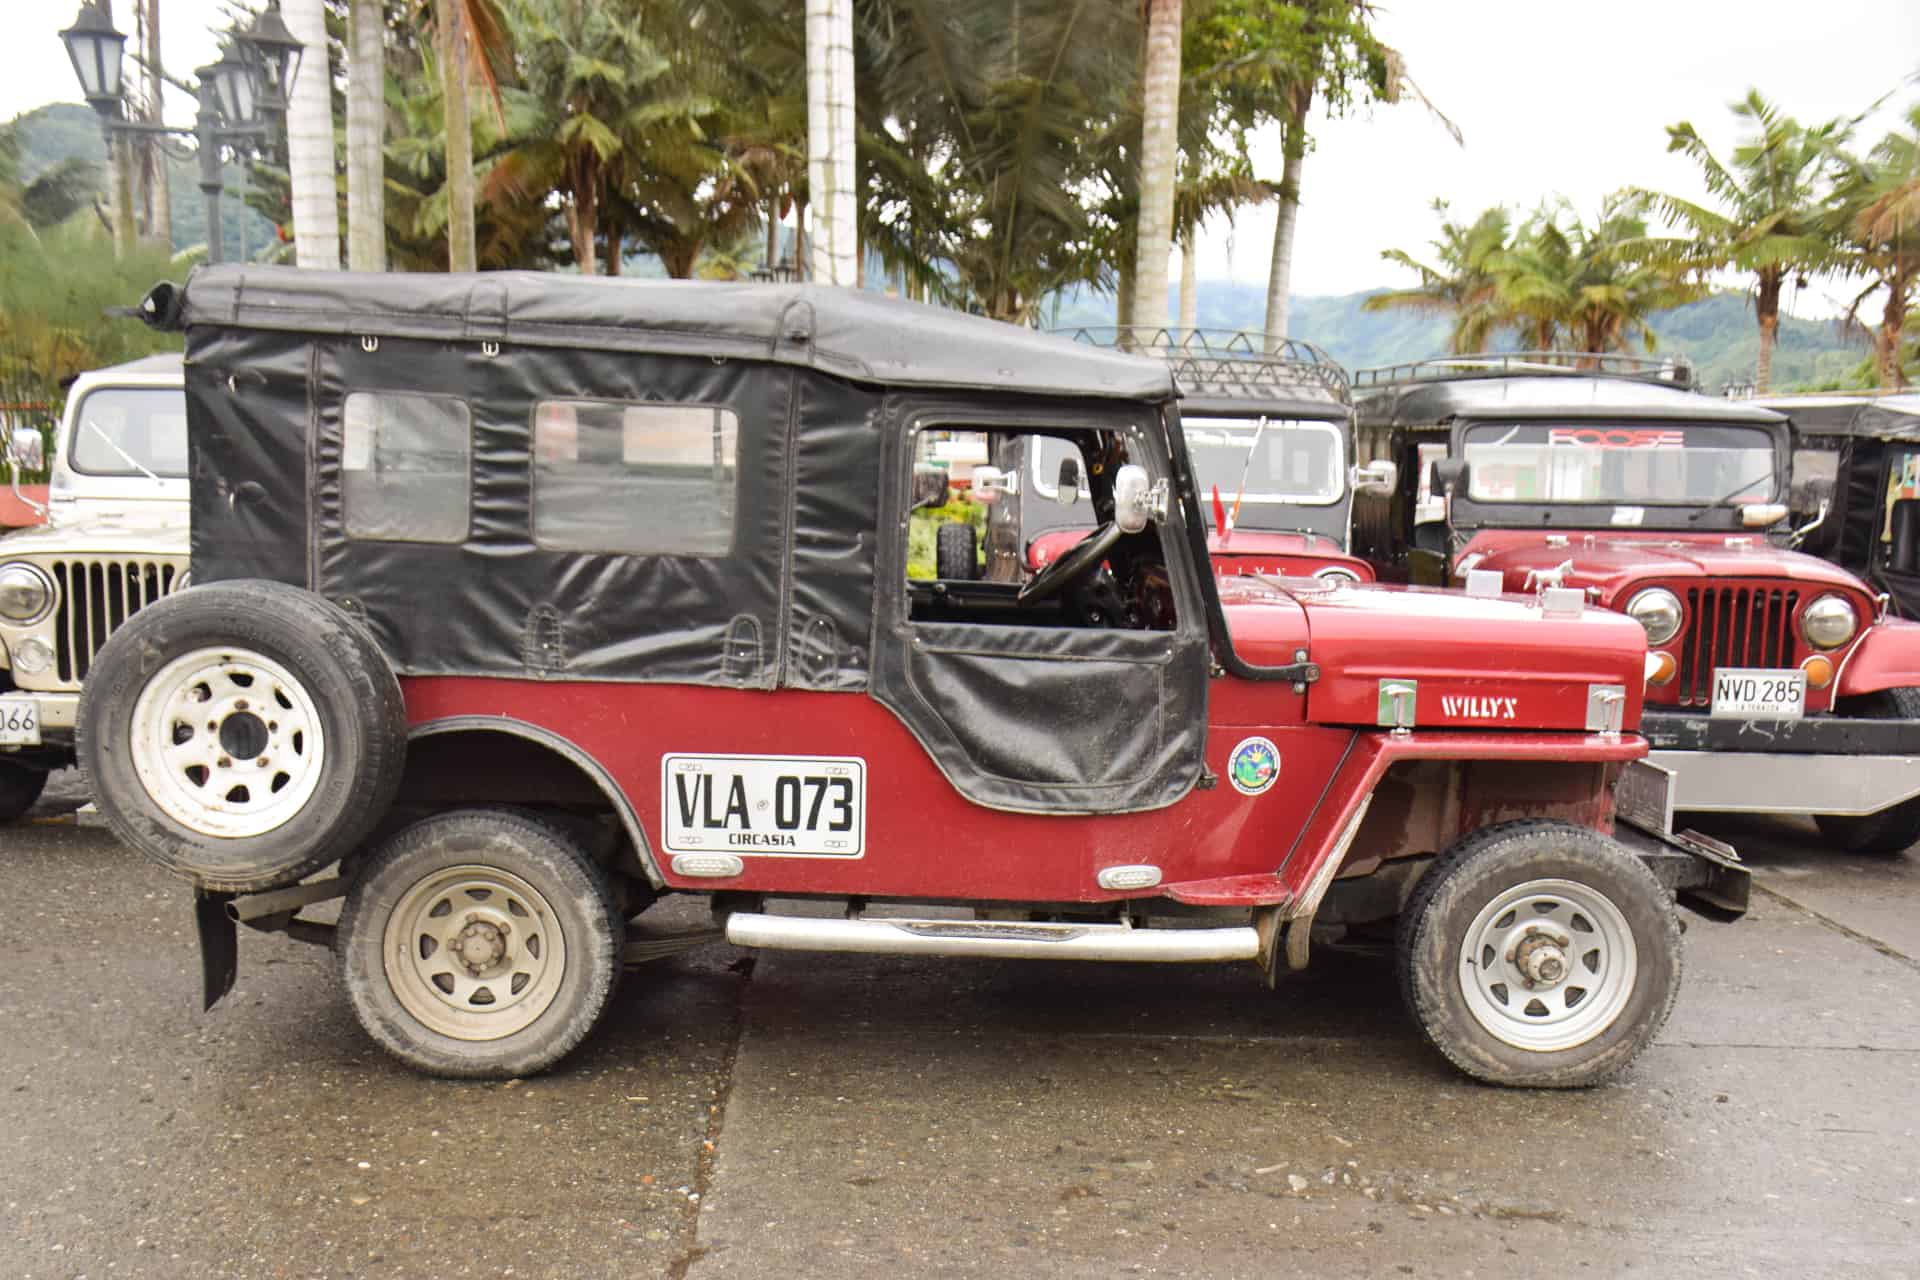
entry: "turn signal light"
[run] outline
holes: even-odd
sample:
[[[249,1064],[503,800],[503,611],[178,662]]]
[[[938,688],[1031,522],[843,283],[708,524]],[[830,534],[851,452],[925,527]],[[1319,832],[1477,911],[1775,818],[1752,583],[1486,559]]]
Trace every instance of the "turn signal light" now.
[[[1677,673],[1678,666],[1677,661],[1671,653],[1654,649],[1647,654],[1647,682],[1651,685],[1663,686],[1671,682]]]
[[[1818,654],[1807,657],[1800,665],[1806,676],[1808,687],[1816,689],[1825,689],[1832,681],[1835,674],[1834,664],[1830,658]]]

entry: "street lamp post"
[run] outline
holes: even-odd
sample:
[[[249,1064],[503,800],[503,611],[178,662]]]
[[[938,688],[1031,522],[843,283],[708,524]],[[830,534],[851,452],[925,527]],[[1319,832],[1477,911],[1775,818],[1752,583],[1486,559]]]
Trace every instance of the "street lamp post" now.
[[[134,135],[191,135],[196,138],[200,159],[199,186],[205,200],[209,262],[221,262],[224,250],[220,209],[223,187],[222,158],[225,147],[242,153],[268,140],[284,112],[304,47],[287,30],[273,0],[246,31],[232,30],[218,62],[196,69],[198,106],[193,127],[183,128],[126,119],[123,111],[121,61],[126,39],[95,0],[85,0],[73,25],[60,33],[87,101],[98,112],[110,151],[128,145]],[[117,231],[123,251],[132,241],[131,186],[123,177]]]

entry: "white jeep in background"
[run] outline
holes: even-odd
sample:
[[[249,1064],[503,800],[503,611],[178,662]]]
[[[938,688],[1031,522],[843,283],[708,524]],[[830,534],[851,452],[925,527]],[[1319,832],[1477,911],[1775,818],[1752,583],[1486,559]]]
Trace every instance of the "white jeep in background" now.
[[[50,771],[74,762],[74,724],[81,686],[94,657],[111,632],[137,610],[186,585],[189,554],[187,435],[181,356],[160,355],[82,375],[72,387],[56,442],[45,524],[0,536],[0,823],[18,818],[37,801]],[[40,433],[23,427],[4,443],[15,473],[42,469]]]

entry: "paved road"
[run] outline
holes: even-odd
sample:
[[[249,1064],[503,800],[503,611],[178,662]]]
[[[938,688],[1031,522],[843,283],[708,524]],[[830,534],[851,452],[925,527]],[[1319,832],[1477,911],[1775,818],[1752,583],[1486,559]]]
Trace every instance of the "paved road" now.
[[[1418,1045],[1380,957],[1322,952],[1311,971],[1271,994],[1237,971],[742,954],[720,946],[633,974],[607,1028],[554,1075],[512,1084],[453,1084],[414,1077],[367,1044],[338,991],[326,952],[275,938],[244,938],[240,988],[212,1014],[197,1013],[191,927],[178,885],[61,813],[79,799],[70,786],[52,793],[37,822],[0,833],[12,930],[0,1001],[0,1274],[5,1276],[858,1276],[892,1274],[1315,1276],[1916,1274],[1920,1263],[1920,858],[1842,858],[1819,852],[1807,825],[1755,822],[1721,828],[1759,868],[1764,891],[1750,919],[1731,927],[1692,922],[1685,993],[1664,1036],[1628,1077],[1573,1095],[1496,1091],[1466,1083]]]

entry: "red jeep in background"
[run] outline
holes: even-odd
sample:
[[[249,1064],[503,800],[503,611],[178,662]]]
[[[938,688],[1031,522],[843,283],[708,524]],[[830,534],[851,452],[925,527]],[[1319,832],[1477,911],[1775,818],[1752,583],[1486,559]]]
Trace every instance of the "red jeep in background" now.
[[[1525,601],[1209,572],[1206,519],[1168,365],[844,289],[619,281],[537,274],[374,276],[219,266],[148,296],[145,315],[186,332],[195,587],[137,613],[99,652],[80,712],[84,761],[115,833],[195,885],[209,1001],[233,983],[236,921],[334,947],[348,998],[369,1036],[416,1068],[453,1076],[515,1076],[554,1064],[594,1027],[624,966],[713,940],[787,950],[1162,962],[1249,962],[1268,982],[1306,964],[1312,939],[1392,927],[1407,1007],[1424,1035],[1467,1074],[1500,1083],[1565,1087],[1607,1078],[1652,1041],[1676,995],[1681,967],[1674,889],[1734,913],[1744,907],[1745,870],[1708,844],[1629,830],[1665,802],[1639,733],[1647,644],[1639,626],[1560,591]],[[924,436],[1061,439],[1083,458],[1096,527],[1066,553],[1012,582],[909,578],[906,561]],[[706,896],[716,929],[628,941],[627,922],[673,893]],[[302,916],[305,906],[343,896],[337,926]]]
[[[1311,344],[1241,331],[1151,329],[1125,326],[1058,331],[1076,341],[1165,360],[1179,390],[1182,430],[1209,530],[1208,547],[1215,575],[1255,574],[1316,577],[1328,582],[1372,582],[1373,568],[1347,550],[1354,490],[1391,492],[1394,478],[1388,463],[1366,470],[1353,467],[1351,399],[1344,370]],[[1025,572],[1036,571],[1079,541],[1095,523],[1087,500],[1058,505],[1060,468],[1069,459],[1083,476],[1084,464],[1069,442],[1045,436],[1010,440],[997,459],[1011,493],[988,518],[988,574],[1023,551]]]
[[[1852,850],[1901,851],[1920,839],[1920,722],[1920,626],[1887,617],[1883,601],[1853,573],[1792,548],[1808,530],[1787,527],[1792,443],[1784,416],[1756,405],[1695,394],[1684,364],[1575,352],[1456,357],[1356,373],[1358,433],[1364,455],[1398,460],[1405,482],[1396,498],[1357,515],[1363,547],[1387,578],[1531,592],[1545,586],[1572,588],[1639,621],[1647,631],[1652,663],[1642,730],[1654,746],[1649,762],[1674,774],[1672,802],[1677,810],[1810,814],[1831,842]],[[1437,503],[1422,504],[1415,487],[1428,469]]]

